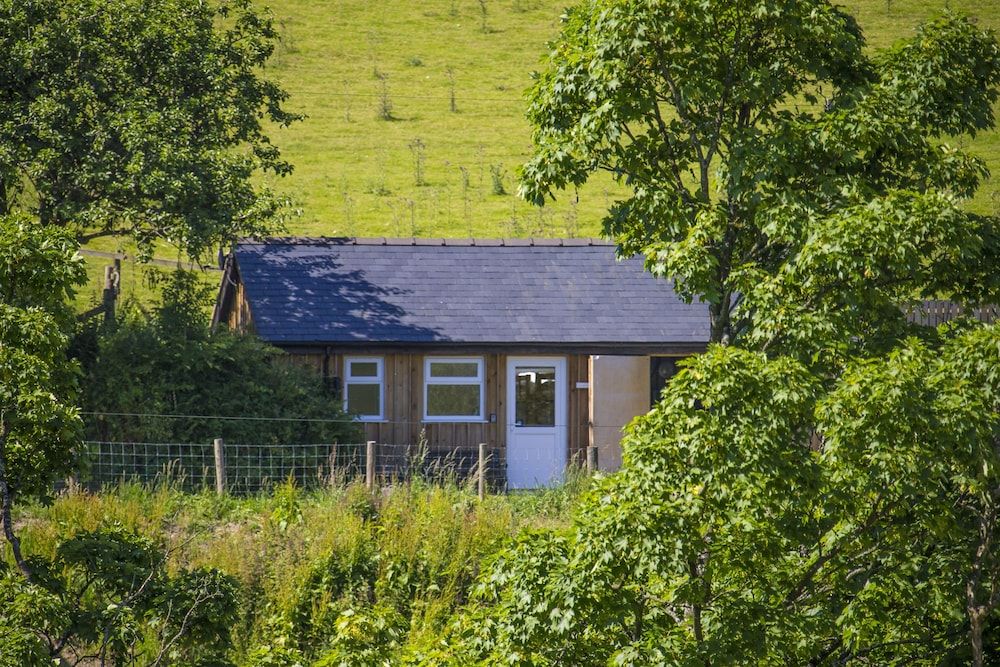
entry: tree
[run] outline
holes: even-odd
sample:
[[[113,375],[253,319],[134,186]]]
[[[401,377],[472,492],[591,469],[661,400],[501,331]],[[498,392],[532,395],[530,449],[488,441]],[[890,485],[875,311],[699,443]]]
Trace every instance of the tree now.
[[[84,278],[82,263],[75,255],[75,242],[64,232],[55,228],[38,228],[24,216],[0,215],[0,508],[5,536],[12,548],[15,562],[28,578],[32,575],[22,556],[11,518],[11,505],[17,499],[43,493],[54,478],[69,471],[74,462],[81,425],[74,402],[76,365],[67,358],[67,327],[71,323],[66,304],[74,289]]]
[[[217,570],[204,568],[170,572],[167,565],[168,552],[152,541],[113,523],[94,531],[81,531],[58,544],[54,558],[33,557],[34,581],[28,581],[0,565],[0,667],[42,667],[46,665],[155,665],[174,664],[228,667],[233,664],[227,655],[233,644],[230,629],[236,620],[238,587],[233,579]]]
[[[627,461],[622,472],[602,480],[580,509],[575,527],[567,535],[527,534],[487,569],[478,592],[481,605],[456,629],[454,663],[710,665],[717,664],[984,664],[986,651],[996,659],[997,644],[984,643],[986,624],[1000,597],[995,525],[1000,477],[997,437],[1000,432],[1000,327],[974,328],[937,347],[913,340],[888,356],[853,361],[833,387],[826,387],[802,361],[721,345],[687,363],[659,405],[632,424],[626,442]],[[814,427],[823,442],[810,442]]]
[[[534,127],[535,157],[521,170],[521,194],[540,205],[557,189],[579,185],[601,169],[629,187],[631,196],[614,204],[603,224],[624,255],[644,253],[649,271],[674,279],[680,295],[709,302],[712,342],[732,342],[756,329],[756,343],[787,334],[780,316],[826,321],[839,342],[848,345],[860,331],[901,329],[898,307],[920,297],[951,298],[966,302],[996,295],[997,276],[987,271],[996,255],[995,221],[965,212],[959,204],[971,195],[987,172],[982,161],[942,142],[940,137],[970,134],[992,127],[1000,77],[1000,49],[993,35],[952,14],[923,26],[915,37],[873,58],[865,55],[863,33],[853,18],[829,3],[743,0],[734,2],[591,0],[569,11],[560,37],[530,93],[529,119]]]
[[[610,210],[604,226],[626,256],[642,252],[651,272],[674,279],[680,295],[709,303],[712,346],[684,364],[656,407],[627,429],[622,471],[603,480],[581,505],[575,526],[564,534],[528,533],[485,570],[476,604],[453,629],[452,661],[515,664],[983,664],[992,656],[1000,569],[995,550],[997,501],[1000,497],[1000,328],[964,321],[934,329],[911,322],[905,309],[921,298],[948,298],[969,306],[997,299],[997,221],[962,209],[986,173],[982,161],[944,144],[941,138],[990,129],[1000,76],[1000,47],[992,34],[949,14],[920,28],[916,36],[872,57],[865,55],[863,35],[854,19],[826,2],[592,0],[573,8],[529,99],[537,155],[521,170],[522,194],[539,204],[556,189],[583,183],[594,171],[607,170],[632,190]]]
[[[22,210],[37,216],[42,225],[71,228],[81,241],[108,235],[128,235],[147,253],[154,241],[167,240],[193,255],[241,235],[257,235],[271,228],[283,202],[254,176],[263,173],[285,175],[292,170],[265,133],[265,122],[287,125],[299,117],[281,108],[288,94],[260,74],[278,38],[269,17],[258,12],[249,0],[156,0],[41,0],[30,3],[2,0],[0,10],[0,213]]]
[[[60,544],[53,559],[24,554],[13,523],[13,503],[49,494],[55,479],[72,471],[78,457],[82,425],[74,401],[79,365],[68,356],[68,333],[74,322],[68,302],[84,277],[82,261],[76,253],[76,242],[65,229],[40,226],[24,215],[1,215],[0,220],[0,517],[6,542],[10,545],[14,569],[0,558],[0,666],[90,664],[91,659],[118,664],[161,664],[168,653],[186,664],[228,664],[224,655],[230,644],[229,628],[235,613],[235,583],[212,569],[168,573],[163,548],[113,525],[74,536]]]

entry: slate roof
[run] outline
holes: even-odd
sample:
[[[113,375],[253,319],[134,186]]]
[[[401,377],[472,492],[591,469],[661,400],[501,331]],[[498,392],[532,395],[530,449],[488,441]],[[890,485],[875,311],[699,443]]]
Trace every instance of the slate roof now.
[[[331,239],[282,238],[238,242],[233,252],[244,285],[257,335],[274,344],[412,343],[511,344],[704,344],[708,338],[708,307],[701,303],[686,304],[677,297],[670,281],[655,278],[643,270],[641,257],[618,262],[613,245],[598,241],[573,239],[555,240]]]

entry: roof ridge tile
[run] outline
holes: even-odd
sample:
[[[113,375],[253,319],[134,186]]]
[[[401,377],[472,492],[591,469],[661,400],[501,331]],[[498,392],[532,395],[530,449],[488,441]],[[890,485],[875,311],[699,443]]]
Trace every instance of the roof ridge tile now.
[[[428,237],[361,237],[339,236],[271,236],[267,237],[246,237],[238,240],[236,245],[316,245],[433,246],[466,247],[569,247],[592,246],[613,246],[614,242],[599,238],[579,237],[501,237],[487,238],[468,237],[454,238]]]

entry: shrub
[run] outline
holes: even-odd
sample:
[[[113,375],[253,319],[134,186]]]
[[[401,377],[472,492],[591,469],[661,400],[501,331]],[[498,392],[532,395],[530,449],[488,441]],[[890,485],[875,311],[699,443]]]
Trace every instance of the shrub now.
[[[91,350],[83,359],[86,376],[83,411],[144,416],[108,416],[89,419],[85,436],[93,441],[206,443],[217,437],[239,444],[292,444],[348,442],[357,438],[356,426],[346,417],[339,402],[316,373],[283,360],[283,353],[254,337],[222,330],[211,332],[203,306],[210,292],[191,272],[175,271],[165,281],[160,302],[150,313],[131,303],[116,325],[83,331],[78,337],[77,350]],[[276,421],[204,418],[200,416],[286,418]],[[295,417],[342,421],[306,421],[286,419]],[[184,418],[156,417],[145,415],[196,415]]]

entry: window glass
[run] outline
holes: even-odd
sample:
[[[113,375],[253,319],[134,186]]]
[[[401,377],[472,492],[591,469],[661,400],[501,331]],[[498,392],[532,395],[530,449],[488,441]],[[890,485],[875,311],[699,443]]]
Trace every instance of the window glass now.
[[[432,417],[460,416],[465,417],[480,417],[480,397],[481,387],[477,384],[428,384],[427,389],[427,416]]]
[[[378,417],[381,413],[380,399],[381,389],[380,384],[370,383],[353,383],[347,385],[347,410],[351,413],[363,417]]]
[[[362,420],[378,420],[383,418],[382,398],[383,394],[382,375],[382,359],[378,357],[358,357],[345,359],[346,368],[344,392],[344,407],[347,412]]]
[[[552,367],[517,367],[515,371],[516,382],[515,391],[515,426],[555,426],[555,404],[556,388],[555,375],[556,369]]]
[[[656,405],[661,400],[663,391],[667,384],[677,371],[676,363],[678,359],[667,357],[650,357],[650,386],[651,392],[650,399],[651,407]]]
[[[349,375],[354,378],[365,377],[378,377],[378,363],[375,361],[352,361],[350,364],[350,368]]]
[[[425,418],[441,421],[470,421],[482,418],[484,393],[483,380],[483,361],[479,358],[427,358],[425,364]]]
[[[474,361],[469,362],[461,361],[431,361],[430,366],[430,373],[431,377],[455,377],[476,378],[479,374],[479,363]]]

